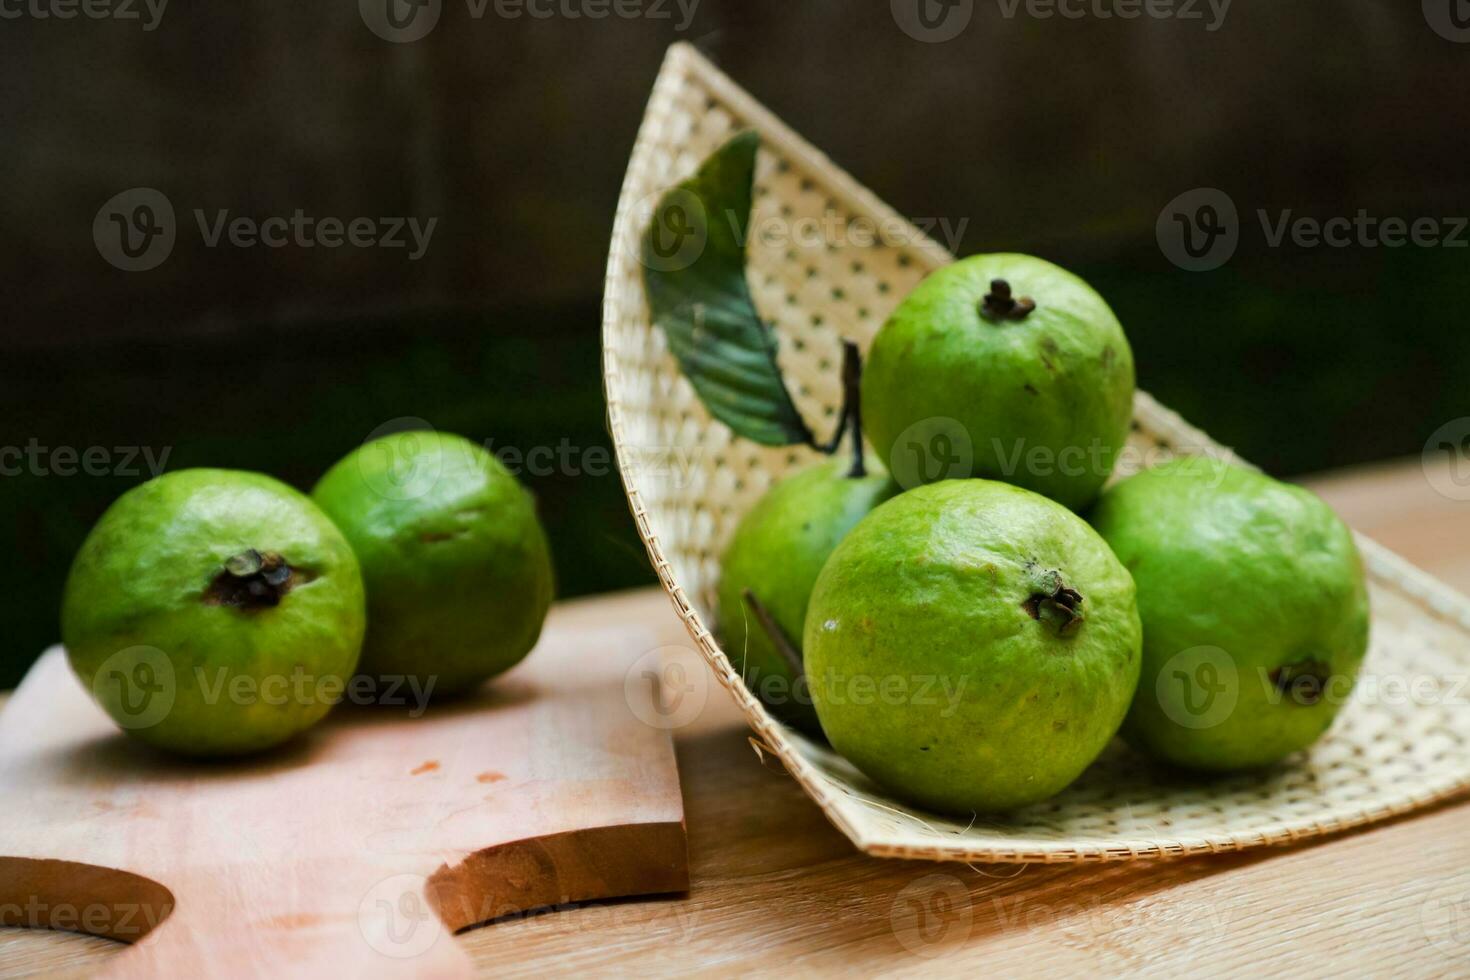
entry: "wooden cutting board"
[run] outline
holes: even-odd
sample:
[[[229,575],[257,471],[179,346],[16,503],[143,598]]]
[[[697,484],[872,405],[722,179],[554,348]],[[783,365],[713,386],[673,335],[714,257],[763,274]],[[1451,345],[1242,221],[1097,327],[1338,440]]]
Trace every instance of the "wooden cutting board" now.
[[[595,899],[685,891],[689,887],[683,809],[670,734],[659,722],[657,640],[642,627],[587,631],[559,628],[554,621],[528,661],[470,700],[431,706],[415,719],[403,708],[339,706],[325,722],[283,750],[247,762],[197,763],[165,757],[123,736],[92,701],[56,647],[40,659],[0,714],[0,793],[8,813],[0,825],[0,924],[60,928],[109,936],[135,944],[108,962],[112,976],[460,976],[470,968],[452,932],[479,923]]]

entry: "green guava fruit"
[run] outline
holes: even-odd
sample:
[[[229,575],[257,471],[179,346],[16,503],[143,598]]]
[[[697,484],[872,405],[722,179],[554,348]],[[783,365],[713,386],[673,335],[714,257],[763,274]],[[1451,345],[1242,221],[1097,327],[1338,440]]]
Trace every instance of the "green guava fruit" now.
[[[343,535],[306,496],[260,473],[195,468],[166,474],[126,492],[104,514],[82,544],[65,585],[61,616],[62,636],[72,668],[104,708],[129,734],[161,748],[193,756],[237,755],[272,747],[319,721],[340,698],[358,662],[365,626],[364,590],[357,560]]]
[[[555,590],[549,544],[537,517],[534,498],[493,454],[465,438],[431,431],[407,431],[370,441],[336,463],[315,486],[312,497],[336,523],[358,554],[367,591],[368,625],[360,671],[379,678],[412,678],[433,694],[463,693],[520,662],[537,642]]]
[[[902,486],[977,475],[1029,488],[1076,510],[1091,502],[1106,481],[1129,432],[1135,383],[1133,355],[1119,322],[1103,299],[1079,277],[1040,259],[1016,253],[972,256],[934,272],[901,303],[876,336],[869,353],[862,385],[862,409],[873,446]]]
[[[1350,695],[1369,642],[1369,605],[1362,563],[1350,531],[1326,504],[1306,490],[1212,458],[1177,459],[1125,480],[1102,494],[1091,520],[1135,578],[1144,632],[1143,669],[1138,691],[1122,732],[1131,745],[1162,760],[1191,769],[1225,771],[1265,766],[1312,745],[1326,730]]]
[[[813,735],[821,732],[806,682],[776,646],[758,618],[762,608],[799,654],[809,597],[822,567],[840,540],[867,512],[899,490],[879,466],[863,477],[850,477],[846,461],[818,464],[776,484],[741,520],[724,554],[719,591],[721,635],[725,649],[748,686],[780,719]],[[748,589],[755,605],[745,597]]]
[[[1016,486],[966,478],[911,489],[874,509],[836,546],[812,593],[805,629],[805,665],[822,728],[835,749],[894,796],[936,811],[959,814],[1007,811],[1051,797],[1074,781],[1111,740],[1129,707],[1139,675],[1141,632],[1132,579],[1088,524],[1057,503]]]

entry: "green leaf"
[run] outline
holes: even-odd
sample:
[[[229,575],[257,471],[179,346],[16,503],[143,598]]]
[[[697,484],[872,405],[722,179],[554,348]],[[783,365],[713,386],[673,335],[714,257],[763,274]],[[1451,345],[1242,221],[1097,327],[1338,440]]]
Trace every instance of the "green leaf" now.
[[[746,279],[745,245],[750,221],[755,161],[760,138],[751,130],[738,134],[706,160],[696,175],[670,191],[660,200],[641,242],[645,289],[654,322],[665,332],[672,352],[709,412],[739,435],[768,447],[813,442],[812,433],[797,411],[779,371],[775,333],[759,318]]]

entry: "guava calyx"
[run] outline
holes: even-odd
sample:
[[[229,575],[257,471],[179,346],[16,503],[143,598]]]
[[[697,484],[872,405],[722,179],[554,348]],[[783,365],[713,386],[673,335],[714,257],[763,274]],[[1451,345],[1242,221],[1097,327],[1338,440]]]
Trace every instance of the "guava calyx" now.
[[[1276,690],[1294,703],[1309,707],[1322,701],[1327,685],[1332,675],[1330,665],[1311,659],[1295,663],[1284,665],[1271,671],[1268,676]]]
[[[297,585],[309,579],[300,570],[293,567],[278,553],[249,549],[227,559],[221,572],[214,578],[204,594],[203,601],[210,605],[225,605],[248,609],[276,607],[283,597]]]
[[[1086,617],[1081,608],[1084,598],[1078,591],[1067,586],[1058,571],[1052,570],[1041,571],[1032,566],[1035,582],[1034,591],[1021,603],[1022,607],[1032,619],[1046,624],[1060,636],[1074,635],[1081,627]]]
[[[991,291],[985,295],[980,306],[981,315],[992,322],[1006,320],[1019,322],[1025,319],[1036,309],[1036,302],[1030,297],[1014,297],[1011,285],[1004,279],[993,279],[991,283]]]

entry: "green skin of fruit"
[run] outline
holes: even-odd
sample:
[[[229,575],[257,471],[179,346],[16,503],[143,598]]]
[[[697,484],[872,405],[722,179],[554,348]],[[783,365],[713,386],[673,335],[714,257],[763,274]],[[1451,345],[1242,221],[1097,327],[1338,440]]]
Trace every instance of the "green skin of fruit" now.
[[[312,497],[337,524],[359,556],[368,597],[368,627],[360,671],[374,677],[411,677],[436,694],[463,693],[517,664],[536,644],[554,594],[554,578],[548,542],[536,514],[534,498],[491,453],[465,438],[442,433],[415,431],[394,434],[365,444],[333,466],[314,488]]]
[[[812,595],[805,631],[805,662],[822,727],[834,748],[894,796],[936,811],[958,814],[1008,811],[1049,798],[1075,780],[1112,739],[1129,706],[1139,676],[1141,633],[1132,580],[1095,532],[1066,508],[1027,490],[989,480],[944,481],[911,490],[879,506],[842,540],[825,566]],[[1081,594],[1079,622],[1053,599],[1061,584]]]
[[[1033,490],[1076,510],[1091,502],[1106,481],[1129,432],[1135,381],[1133,354],[1117,318],[1102,298],[1081,279],[1050,263],[1024,254],[995,254],[970,257],[934,272],[903,301],[874,339],[862,380],[862,409],[872,444],[902,485],[970,475],[1002,480]],[[1032,297],[1037,308],[1022,320],[989,319],[979,310],[994,278],[1008,281],[1015,297]],[[953,419],[964,431],[943,422],[949,446],[933,442],[933,433],[923,429],[917,439],[910,427],[936,419]],[[972,447],[973,463],[967,469],[954,445],[963,440]]]
[[[1162,760],[1191,769],[1222,771],[1262,767],[1311,746],[1328,728],[1350,693],[1369,643],[1369,605],[1362,563],[1349,530],[1327,505],[1307,491],[1214,459],[1192,458],[1164,464],[1111,487],[1100,500],[1091,520],[1135,578],[1144,630],[1144,667],[1137,695],[1122,732],[1130,744]],[[1288,683],[1306,673],[1324,686],[1320,697]]]
[[[70,571],[63,596],[62,635],[71,665],[102,706],[130,734],[157,747],[192,756],[238,755],[273,747],[319,721],[341,697],[358,661],[365,625],[364,593],[358,563],[346,540],[322,512],[298,491],[261,474],[196,468],[166,474],[128,491],[108,509],[83,543]],[[220,599],[217,583],[228,580],[225,561],[251,550],[279,555],[293,569],[291,586],[274,605],[233,605]],[[159,705],[168,706],[159,719],[149,720]]]
[[[849,530],[875,506],[899,491],[882,468],[869,465],[870,472],[862,478],[849,478],[850,462],[839,460],[820,464],[776,484],[741,521],[724,555],[719,593],[721,633],[725,648],[747,685],[783,721],[817,736],[821,730],[805,681],[798,678],[749,610],[742,596],[748,587],[799,651],[811,591],[829,555]]]

